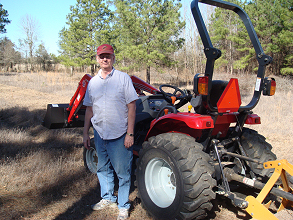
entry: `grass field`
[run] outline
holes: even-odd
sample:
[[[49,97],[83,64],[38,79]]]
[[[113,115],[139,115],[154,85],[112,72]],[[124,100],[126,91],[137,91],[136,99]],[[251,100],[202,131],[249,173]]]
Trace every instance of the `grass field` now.
[[[79,81],[82,77],[83,73],[77,73],[71,77],[64,73],[28,73],[6,74],[0,73],[0,177],[0,219],[116,219],[117,211],[92,212],[90,205],[99,201],[99,188],[96,176],[86,173],[83,165],[82,128],[49,130],[40,126],[46,111],[46,105],[50,103],[68,103],[74,93]],[[273,151],[279,159],[286,159],[293,164],[292,146],[293,140],[293,84],[290,80],[277,77],[277,91],[274,97],[262,97],[258,105],[254,110],[261,118],[262,124],[251,127],[267,138],[268,142],[273,146]],[[243,211],[235,208],[225,201],[221,201],[215,215],[209,217],[209,219],[221,219],[229,217],[231,219],[249,219],[248,215]],[[136,196],[136,190],[133,186],[130,197],[131,205],[130,219],[151,219],[141,205],[139,200]],[[239,77],[243,102],[248,102],[251,97],[247,94],[252,91],[255,83],[255,77],[250,75],[232,77]],[[229,79],[231,75],[221,74],[218,78]],[[161,79],[156,77],[156,84]]]

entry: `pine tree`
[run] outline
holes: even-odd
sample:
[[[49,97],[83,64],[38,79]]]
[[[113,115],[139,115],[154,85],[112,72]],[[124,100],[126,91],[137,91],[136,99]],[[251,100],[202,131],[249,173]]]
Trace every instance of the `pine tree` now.
[[[209,27],[213,46],[221,50],[222,56],[217,60],[215,64],[215,68],[222,68],[223,70],[232,74],[233,70],[237,69],[238,71],[240,70],[247,69],[248,64],[245,59],[251,48],[245,44],[250,42],[244,26],[241,20],[238,15],[234,12],[230,10],[220,8],[216,8],[214,12],[211,17],[211,22]],[[227,0],[230,2],[243,7],[245,2],[237,0]]]
[[[243,7],[249,16],[251,20],[265,53],[273,57],[274,61],[269,67],[270,72],[274,74],[293,74],[293,58],[292,54],[293,50],[293,0],[253,0],[248,3],[244,1],[239,2],[238,0],[227,0],[230,2],[235,3]],[[216,8],[214,15],[213,15],[211,27],[213,39],[220,48],[224,54],[219,60],[218,63],[223,66],[228,65],[232,61],[234,69],[243,70],[247,72],[252,72],[257,70],[258,64],[256,58],[255,52],[243,23],[237,21],[230,24],[227,10],[222,12],[220,9]],[[233,60],[229,60],[225,54],[230,54],[232,51],[234,55]],[[231,43],[232,47],[228,47],[226,42]],[[234,51],[236,48],[237,52]]]
[[[46,70],[46,65],[50,65],[51,63],[51,58],[46,49],[44,45],[44,43],[41,43],[38,47],[38,49],[36,51],[36,60],[39,65],[40,65],[40,69]]]
[[[68,14],[66,23],[68,27],[64,27],[59,33],[60,39],[59,43],[61,51],[61,55],[60,56],[63,61],[62,63],[66,65],[71,67],[78,66],[90,65],[92,75],[94,75],[96,62],[95,56],[96,54],[96,48],[101,44],[107,42],[108,44],[110,37],[109,38],[110,26],[110,19],[112,18],[112,14],[106,5],[103,0],[77,0],[76,5],[70,8],[71,13]]]
[[[254,49],[246,28],[242,20],[239,19],[239,22],[237,26],[237,30],[233,38],[234,46],[237,52],[237,54],[235,57],[233,67],[234,65],[234,69],[241,73],[246,72],[252,73],[258,66],[255,51]],[[236,4],[240,5],[248,14],[250,10],[250,6],[254,5],[252,4],[254,3],[247,3],[246,1],[241,4],[237,3]],[[253,19],[257,17],[255,14],[252,18]]]
[[[270,67],[270,71],[274,74],[293,74],[292,56],[293,48],[293,25],[292,21],[293,17],[293,0],[255,0],[249,5],[248,13],[252,20],[261,43],[264,49],[265,53],[273,57],[273,62]]]
[[[215,68],[224,67],[225,71],[229,72],[231,73],[233,69],[233,63],[235,56],[233,37],[235,33],[236,25],[236,21],[238,21],[234,12],[233,11],[225,10],[220,8],[216,8],[214,13],[211,18],[212,24],[210,27],[211,33],[211,39],[213,43],[214,41],[214,47],[215,47],[221,50],[222,54],[222,56],[217,60]]]
[[[12,21],[8,20],[7,16],[8,18],[8,11],[4,9],[3,10],[3,6],[4,5],[0,4],[0,33],[6,33],[5,25],[10,23]]]
[[[179,11],[182,5],[174,0],[127,0],[123,1],[119,0],[113,0],[114,4],[117,8],[116,13],[117,22],[115,28],[120,32],[116,44],[118,52],[117,56],[118,60],[123,60],[127,69],[142,67],[146,68],[146,81],[150,83],[150,67],[169,66],[175,65],[171,57],[172,53],[182,47],[184,40],[179,36],[186,23],[180,20],[180,13]]]
[[[15,45],[6,37],[2,38],[0,38],[0,66],[6,68],[6,71],[9,71],[9,68],[11,68],[11,70],[16,63],[20,63],[21,58],[21,54],[17,51],[15,49]]]

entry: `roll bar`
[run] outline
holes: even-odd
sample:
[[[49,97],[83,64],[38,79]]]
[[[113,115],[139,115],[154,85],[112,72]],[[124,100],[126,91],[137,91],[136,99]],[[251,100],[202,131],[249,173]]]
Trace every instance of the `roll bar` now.
[[[247,106],[240,106],[238,111],[240,112],[253,109],[257,104],[259,100],[264,84],[265,68],[268,64],[272,62],[272,57],[265,55],[255,31],[250,19],[245,11],[240,7],[238,5],[220,0],[193,0],[191,4],[191,10],[196,24],[201,38],[204,46],[205,55],[207,59],[205,72],[205,76],[209,76],[209,83],[211,83],[213,75],[214,67],[215,60],[221,56],[221,51],[213,46],[211,41],[209,35],[199,8],[199,2],[210,5],[233,11],[239,15],[245,26],[256,53],[256,57],[259,64],[258,68],[257,79],[256,85],[254,93],[253,98]],[[211,111],[217,111],[217,108],[210,105],[209,98],[210,90],[207,98],[209,107]]]

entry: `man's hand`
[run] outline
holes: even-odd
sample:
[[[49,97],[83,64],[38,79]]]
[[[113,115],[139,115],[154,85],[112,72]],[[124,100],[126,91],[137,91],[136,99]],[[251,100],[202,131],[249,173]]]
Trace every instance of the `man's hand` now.
[[[124,142],[125,147],[127,148],[131,147],[134,143],[134,136],[130,136],[127,134],[126,134]]]
[[[83,137],[83,144],[85,148],[89,150],[90,148],[90,138],[88,134],[84,134]]]

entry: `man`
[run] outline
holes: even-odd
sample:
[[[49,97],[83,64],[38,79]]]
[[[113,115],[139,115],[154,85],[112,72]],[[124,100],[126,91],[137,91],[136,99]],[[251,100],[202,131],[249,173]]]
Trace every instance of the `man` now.
[[[94,130],[94,135],[95,145],[98,157],[98,164],[97,175],[99,179],[101,191],[101,196],[102,200],[98,203],[92,206],[93,210],[99,210],[116,205],[117,198],[113,195],[114,191],[114,170],[116,173],[119,181],[118,200],[119,215],[117,219],[124,219],[128,218],[128,211],[130,207],[129,200],[129,194],[131,182],[131,168],[133,155],[132,152],[132,146],[134,142],[134,134],[135,113],[136,107],[135,103],[138,98],[130,78],[126,73],[116,70],[113,66],[115,59],[114,51],[112,45],[104,44],[97,48],[97,54],[96,58],[101,68],[96,76],[91,79],[88,85],[83,105],[87,106],[85,116],[83,139],[84,146],[89,150],[90,144],[90,140],[88,132],[92,122]]]

